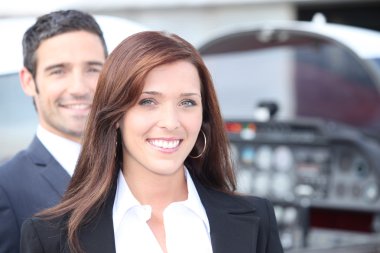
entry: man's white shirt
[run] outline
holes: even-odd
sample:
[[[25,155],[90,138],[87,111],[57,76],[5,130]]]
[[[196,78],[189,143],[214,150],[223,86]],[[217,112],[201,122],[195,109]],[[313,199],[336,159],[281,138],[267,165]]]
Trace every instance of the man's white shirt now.
[[[188,199],[184,201],[171,203],[163,212],[163,216],[166,239],[167,253],[212,253],[209,222],[206,213],[190,175],[185,168],[188,191]],[[121,171],[118,177],[116,194],[113,209],[113,221],[116,249],[116,253],[130,252],[133,253],[161,253],[163,252],[153,233],[147,223],[151,216],[151,207],[148,205],[141,205],[133,195],[129,188]]]
[[[38,125],[36,134],[38,138],[45,147],[58,162],[67,172],[71,176],[73,175],[76,165],[81,149],[81,145],[78,143],[59,136],[50,132],[42,127],[41,125]]]

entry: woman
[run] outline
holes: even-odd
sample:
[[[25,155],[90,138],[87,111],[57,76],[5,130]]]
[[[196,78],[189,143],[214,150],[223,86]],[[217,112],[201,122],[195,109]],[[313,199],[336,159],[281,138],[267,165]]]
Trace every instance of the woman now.
[[[208,71],[198,52],[187,42],[177,36],[159,32],[143,32],[128,37],[109,56],[101,73],[83,141],[83,148],[73,177],[66,194],[60,204],[25,222],[22,229],[21,252],[165,252],[212,252],[216,253],[229,252],[282,252],[273,210],[268,201],[253,197],[243,197],[235,194],[235,179],[229,152],[227,139],[214,88]]]

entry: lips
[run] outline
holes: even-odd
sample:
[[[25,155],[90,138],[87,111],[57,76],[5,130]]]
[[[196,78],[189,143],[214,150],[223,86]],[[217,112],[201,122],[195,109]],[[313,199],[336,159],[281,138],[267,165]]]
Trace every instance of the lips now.
[[[163,139],[149,139],[148,142],[155,147],[162,149],[174,149],[178,147],[181,141],[178,139],[173,139],[169,140]]]

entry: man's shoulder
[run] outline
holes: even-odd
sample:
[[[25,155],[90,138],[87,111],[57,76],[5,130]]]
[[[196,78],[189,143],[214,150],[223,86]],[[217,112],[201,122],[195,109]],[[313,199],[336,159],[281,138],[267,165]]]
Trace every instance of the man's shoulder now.
[[[0,177],[3,176],[15,173],[19,173],[17,171],[22,168],[23,168],[26,163],[30,163],[30,158],[27,150],[26,149],[19,152],[14,156],[10,159],[6,161],[2,164],[0,166]]]
[[[20,177],[20,175],[25,175],[35,163],[39,163],[36,159],[38,152],[42,152],[40,146],[43,147],[41,143],[36,139],[32,141],[29,147],[25,149],[20,151],[15,155],[11,158],[0,165],[0,182],[6,180],[11,177],[15,176]]]

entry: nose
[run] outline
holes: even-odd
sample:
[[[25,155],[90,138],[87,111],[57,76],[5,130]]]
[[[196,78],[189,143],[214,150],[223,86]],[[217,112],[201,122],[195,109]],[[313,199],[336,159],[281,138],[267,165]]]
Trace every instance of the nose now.
[[[163,106],[162,106],[160,110],[160,113],[159,117],[158,126],[162,128],[165,128],[170,131],[177,129],[180,125],[180,118],[179,111],[176,105],[171,104],[167,104]]]
[[[78,96],[79,97],[88,94],[89,90],[89,79],[88,81],[84,73],[78,72],[73,72],[72,77],[70,80],[69,89],[70,94],[74,96]]]

